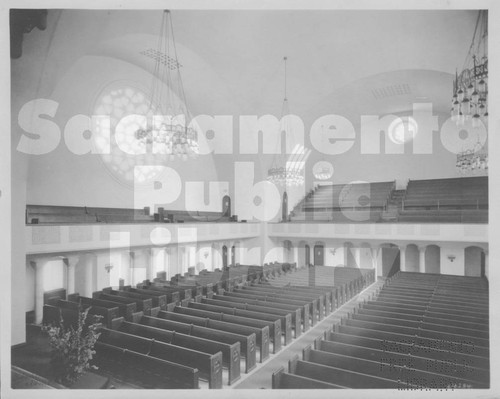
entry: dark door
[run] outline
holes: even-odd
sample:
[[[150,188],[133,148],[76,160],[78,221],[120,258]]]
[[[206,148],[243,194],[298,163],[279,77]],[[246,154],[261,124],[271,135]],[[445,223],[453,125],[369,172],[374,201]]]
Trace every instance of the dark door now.
[[[236,264],[235,259],[235,246],[232,246],[231,249],[231,265],[235,266],[234,265]]]
[[[483,252],[481,252],[480,275],[481,277],[485,277],[485,253]]]
[[[324,246],[322,245],[315,245],[314,250],[314,265],[320,266],[324,266]]]

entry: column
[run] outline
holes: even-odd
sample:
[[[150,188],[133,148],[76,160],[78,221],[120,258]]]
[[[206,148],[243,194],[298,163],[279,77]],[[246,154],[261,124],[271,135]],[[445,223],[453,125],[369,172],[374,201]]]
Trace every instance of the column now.
[[[403,245],[399,247],[400,253],[400,271],[404,272],[405,270],[406,272],[406,245]]]
[[[41,324],[43,320],[44,291],[43,279],[44,275],[44,268],[47,262],[47,259],[37,259],[30,262],[30,266],[34,268],[35,272],[35,324]]]
[[[91,297],[94,290],[94,269],[96,261],[94,254],[85,254],[84,265],[84,289],[81,295],[87,297]]]
[[[128,280],[130,285],[133,286],[135,285],[135,279],[134,281],[135,275],[134,271],[135,265],[135,257],[136,255],[134,251],[129,251],[128,256],[129,254],[129,263],[128,276]]]
[[[485,277],[489,279],[489,252],[488,250],[484,250],[485,258]]]
[[[67,256],[64,260],[64,264],[66,265],[67,271],[66,278],[67,276],[66,283],[66,287],[67,295],[72,294],[76,292],[75,287],[75,277],[76,265],[79,261],[79,256],[75,255],[77,256]]]
[[[179,249],[177,244],[175,244],[170,247],[169,246],[170,252],[170,260],[169,258],[170,269],[169,273],[170,277],[176,276],[174,275],[178,273],[179,273]]]
[[[383,269],[382,258],[381,260],[383,248],[380,246],[379,246],[375,249],[374,266],[376,270],[376,277],[381,276],[383,276]]]
[[[220,263],[221,257],[220,253],[221,249],[220,244],[217,243],[212,245],[212,267],[211,269],[212,271],[216,269],[216,268],[220,268]]]
[[[150,280],[151,282],[156,276],[156,256],[158,252],[156,248],[146,248],[144,249],[143,249],[145,265],[146,267],[146,279]]]
[[[425,254],[426,246],[420,246],[418,247],[419,251],[419,272],[421,273],[425,273]]]

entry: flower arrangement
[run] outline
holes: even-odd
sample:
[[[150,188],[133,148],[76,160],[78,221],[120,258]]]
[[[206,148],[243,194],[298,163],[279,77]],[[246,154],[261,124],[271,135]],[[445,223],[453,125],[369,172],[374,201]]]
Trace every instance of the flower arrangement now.
[[[55,376],[57,382],[64,384],[71,384],[77,381],[79,377],[92,368],[97,370],[97,367],[89,365],[95,353],[94,346],[100,335],[98,331],[100,326],[99,321],[101,317],[93,315],[93,322],[90,324],[85,324],[90,308],[83,309],[79,308],[77,322],[66,328],[62,315],[61,316],[58,325],[43,325],[41,330],[49,335],[49,342],[52,349],[51,362]]]

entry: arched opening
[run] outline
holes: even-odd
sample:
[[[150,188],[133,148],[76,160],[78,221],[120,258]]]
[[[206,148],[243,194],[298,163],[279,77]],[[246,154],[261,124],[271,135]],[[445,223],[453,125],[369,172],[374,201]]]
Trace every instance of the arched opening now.
[[[288,196],[286,190],[283,194],[282,203],[282,222],[284,222],[288,221]]]
[[[231,198],[227,195],[225,195],[222,200],[222,216],[225,216],[230,217],[231,215]]]
[[[297,267],[301,268],[307,265],[306,258],[306,252],[305,248],[306,246],[306,242],[301,240],[298,244],[297,249]]]
[[[360,253],[360,262],[359,267],[362,268],[369,269],[373,268],[372,248],[370,244],[366,242],[363,243],[362,242],[359,249]]]
[[[479,247],[475,246],[465,247],[464,272],[465,276],[475,277],[479,277],[484,276],[484,258],[485,260],[483,249]]]
[[[405,262],[405,271],[412,272],[419,272],[419,250],[416,244],[410,244],[406,247],[405,254],[406,259]]]
[[[226,268],[228,265],[228,249],[226,245],[225,244],[222,248],[222,264],[223,268]]]
[[[425,273],[440,274],[440,247],[436,245],[430,245],[426,247],[425,256]]]
[[[306,267],[310,265],[311,261],[309,260],[311,259],[310,254],[310,247],[307,243],[305,246],[304,256],[305,255],[304,259],[305,265]]]
[[[354,249],[354,244],[351,242],[345,242],[344,245],[344,263],[345,267],[353,268],[357,268],[358,266],[355,258],[353,253]]]
[[[324,266],[324,244],[316,244],[314,247],[314,265],[319,266]]]
[[[380,271],[383,277],[390,277],[396,273],[400,270],[400,252],[399,247],[391,243],[387,243],[381,245],[381,258],[382,266]]]
[[[286,263],[294,263],[294,257],[293,250],[294,250],[292,242],[289,240],[285,240],[283,243],[283,261]]]
[[[234,244],[231,248],[231,260],[230,264],[233,266],[236,265],[236,247]]]

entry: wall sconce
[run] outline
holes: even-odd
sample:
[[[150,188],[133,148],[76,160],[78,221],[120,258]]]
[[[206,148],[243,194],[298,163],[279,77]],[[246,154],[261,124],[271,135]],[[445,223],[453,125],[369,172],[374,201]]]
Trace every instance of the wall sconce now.
[[[104,267],[107,273],[109,274],[110,272],[114,267],[115,266],[111,263],[106,263]]]
[[[334,256],[336,253],[336,248],[332,248],[329,250],[332,255]]]
[[[448,255],[448,259],[452,262],[455,260],[456,256],[454,255]]]
[[[203,254],[204,258],[207,259],[209,254],[208,250],[207,252],[206,250]]]

